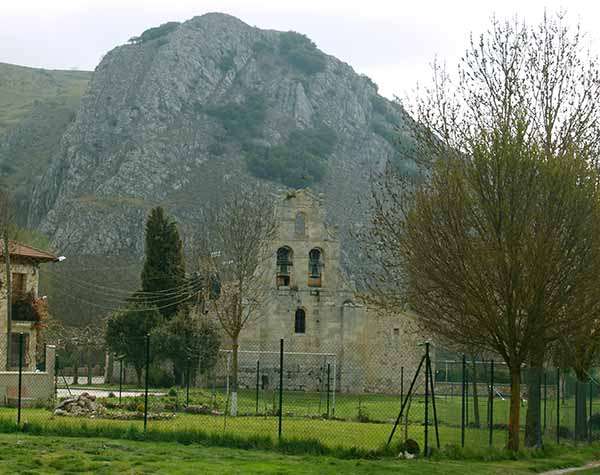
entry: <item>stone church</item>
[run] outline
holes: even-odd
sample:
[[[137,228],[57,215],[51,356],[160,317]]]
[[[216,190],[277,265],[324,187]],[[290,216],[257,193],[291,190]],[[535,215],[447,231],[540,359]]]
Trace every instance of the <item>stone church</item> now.
[[[326,225],[322,198],[307,189],[285,192],[278,199],[276,209],[278,228],[276,237],[271,243],[269,267],[266,271],[269,296],[260,315],[245,327],[240,337],[240,385],[250,387],[256,384],[256,365],[258,360],[262,361],[263,384],[270,379],[265,374],[271,371],[271,380],[277,377],[279,340],[284,338],[286,387],[290,389],[315,389],[316,382],[323,379],[314,373],[329,365],[328,371],[334,371],[336,389],[345,392],[399,392],[402,384],[407,389],[422,352],[416,332],[409,316],[384,313],[362,303],[352,285],[340,266],[340,244],[336,228]]]

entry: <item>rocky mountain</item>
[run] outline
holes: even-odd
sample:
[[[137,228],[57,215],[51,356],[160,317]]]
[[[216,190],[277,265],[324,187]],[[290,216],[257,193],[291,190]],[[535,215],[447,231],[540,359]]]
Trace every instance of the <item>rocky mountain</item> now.
[[[184,230],[193,229],[195,216],[215,193],[230,180],[264,180],[276,188],[308,186],[323,194],[329,218],[344,232],[357,218],[356,197],[366,190],[369,171],[390,160],[410,173],[414,166],[403,151],[410,147],[410,138],[393,133],[408,120],[401,106],[378,95],[376,85],[366,76],[358,75],[349,65],[320,51],[307,37],[298,33],[261,30],[226,14],[210,13],[182,23],[169,23],[151,29],[108,52],[94,72],[74,121],[68,126],[44,176],[36,186],[29,208],[28,223],[51,236],[57,246],[73,254],[141,256],[143,249],[143,227],[148,208],[161,204],[177,217]]]

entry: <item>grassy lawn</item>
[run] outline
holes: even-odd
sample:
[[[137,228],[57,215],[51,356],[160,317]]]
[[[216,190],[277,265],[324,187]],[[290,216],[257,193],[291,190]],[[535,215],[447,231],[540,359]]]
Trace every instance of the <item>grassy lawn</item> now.
[[[315,439],[329,447],[358,448],[368,450],[380,449],[387,440],[400,406],[400,397],[378,394],[336,394],[335,405],[331,394],[329,399],[330,419],[323,417],[327,412],[328,403],[326,394],[315,392],[285,391],[283,398],[284,415],[283,424],[283,433],[286,438]],[[257,436],[275,438],[277,434],[278,391],[260,391],[258,397],[258,414],[256,392],[252,390],[241,390],[239,394],[239,416],[235,418],[219,416],[189,414],[181,412],[186,402],[186,393],[184,389],[171,390],[171,396],[149,397],[149,411],[175,414],[174,419],[149,421],[148,426],[151,430],[163,431],[178,430],[201,430],[214,434],[233,434],[244,437]],[[441,446],[460,443],[461,398],[457,396],[437,396],[436,401]],[[404,437],[416,439],[422,447],[424,436],[424,398],[416,395],[411,402],[407,423],[398,428],[396,441]],[[125,427],[133,425],[141,430],[141,422],[105,421],[53,418],[48,410],[25,409],[23,419],[48,424],[115,424]],[[496,397],[494,401],[494,418],[493,445],[497,448],[503,448],[507,438],[505,427],[508,420],[509,400]],[[481,429],[470,426],[466,430],[466,444],[484,448],[488,446],[487,411],[488,402],[486,395],[480,395],[479,402]],[[224,413],[227,402],[223,392],[192,388],[190,392],[190,405],[206,405]],[[555,441],[556,413],[556,401],[550,399],[546,405],[547,430],[545,436],[546,441]],[[565,405],[560,406],[561,426],[572,431],[574,423],[574,401],[568,398]],[[122,406],[132,410],[143,408],[143,398],[122,398]],[[473,423],[473,398],[467,400],[469,422]],[[434,427],[430,426],[429,442],[432,448],[435,444]],[[522,426],[525,421],[526,407],[525,403],[521,410]],[[108,398],[103,401],[117,405],[118,398]],[[600,400],[594,403],[594,412],[600,411]],[[430,404],[429,419],[433,423],[433,412]],[[167,393],[170,389],[160,388],[157,390]],[[6,414],[5,409],[0,409],[0,416]]]
[[[32,436],[20,434],[0,434],[0,473],[40,474],[77,473],[111,474],[115,473],[222,474],[336,474],[377,474],[396,473],[425,475],[430,474],[530,474],[560,467],[579,466],[600,457],[600,448],[553,450],[546,454],[544,458],[527,458],[522,460],[485,462],[474,460],[451,460],[441,461],[385,459],[381,460],[346,460],[322,456],[292,456],[269,452],[210,447],[163,442],[140,442],[91,438],[79,438]]]

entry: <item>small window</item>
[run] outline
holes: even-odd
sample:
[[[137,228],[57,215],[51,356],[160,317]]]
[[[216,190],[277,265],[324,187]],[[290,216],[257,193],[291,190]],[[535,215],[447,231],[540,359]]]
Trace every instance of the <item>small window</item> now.
[[[12,293],[13,299],[20,299],[24,297],[26,292],[26,274],[22,273],[12,273]]]
[[[282,247],[277,250],[277,259],[276,263],[277,267],[277,285],[278,287],[290,285],[290,281],[291,267],[293,263],[292,258],[292,250],[288,247]]]
[[[396,338],[397,337],[400,335],[400,331],[399,328],[394,328],[393,330],[393,334]]]
[[[295,231],[296,235],[301,236],[305,236],[306,232],[306,218],[304,213],[300,212],[299,211],[296,215],[295,222]]]
[[[308,285],[311,287],[321,287],[322,267],[323,266],[322,259],[322,254],[320,250],[315,248],[309,252],[309,274]]]
[[[304,334],[305,330],[306,318],[304,309],[300,308],[296,310],[295,315],[295,333],[298,334]]]

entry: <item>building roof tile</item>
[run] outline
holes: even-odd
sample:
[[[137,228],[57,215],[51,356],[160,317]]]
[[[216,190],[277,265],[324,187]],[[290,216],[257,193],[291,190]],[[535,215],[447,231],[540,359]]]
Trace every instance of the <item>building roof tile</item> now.
[[[15,241],[9,240],[9,252],[10,256],[21,257],[27,258],[39,262],[56,262],[60,259],[50,252],[44,251]],[[0,257],[4,257],[4,241],[0,239]]]

